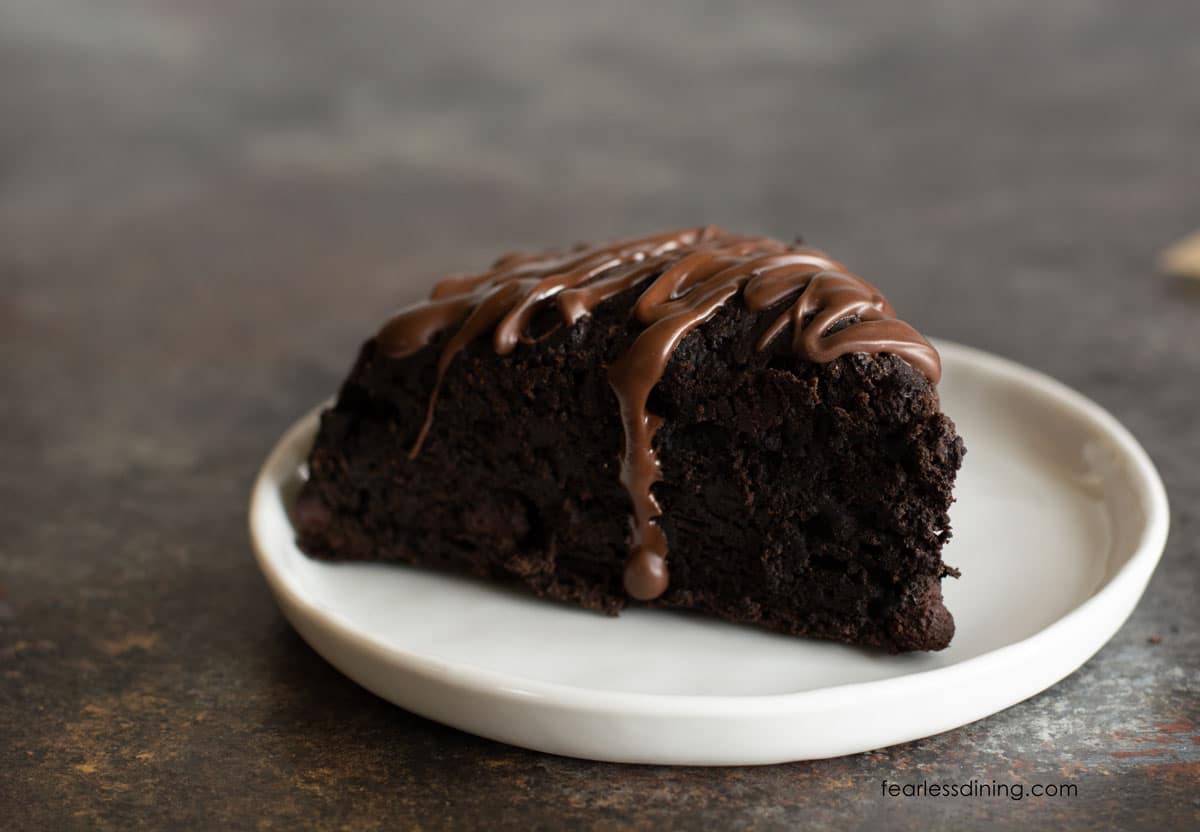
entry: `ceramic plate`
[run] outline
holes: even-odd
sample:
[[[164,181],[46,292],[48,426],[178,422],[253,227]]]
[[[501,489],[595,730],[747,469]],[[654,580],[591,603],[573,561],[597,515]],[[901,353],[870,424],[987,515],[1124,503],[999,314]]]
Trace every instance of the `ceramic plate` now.
[[[943,555],[963,576],[944,581],[946,603],[958,622],[953,645],[937,654],[888,656],[879,652],[786,637],[670,611],[631,610],[614,619],[462,579],[395,565],[321,563],[297,550],[286,508],[316,428],[319,407],[290,429],[269,456],[253,489],[249,526],[260,566],[287,619],[320,654],[363,687],[411,711],[476,734],[532,749],[591,759],[666,764],[758,764],[850,754],[928,736],[980,719],[1040,692],[1074,671],[1116,632],[1137,602],[1164,548],[1169,516],[1163,484],[1143,449],[1112,416],[1074,391],[1030,369],[963,346],[942,343],[941,401],[969,446],[952,512],[954,536]]]

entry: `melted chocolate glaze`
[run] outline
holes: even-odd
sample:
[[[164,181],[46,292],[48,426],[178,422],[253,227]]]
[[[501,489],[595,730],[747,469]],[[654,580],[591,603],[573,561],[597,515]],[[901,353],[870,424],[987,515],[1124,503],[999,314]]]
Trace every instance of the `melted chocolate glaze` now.
[[[625,568],[624,585],[631,597],[650,601],[666,591],[669,581],[666,537],[655,519],[662,513],[651,489],[662,473],[652,439],[662,419],[647,411],[648,398],[681,340],[739,294],[746,307],[757,313],[792,299],[761,337],[757,348],[764,349],[791,327],[791,351],[810,361],[824,364],[848,353],[890,353],[899,356],[936,385],[940,377],[940,360],[934,348],[911,326],[896,319],[893,309],[876,288],[815,248],[767,238],[737,235],[707,225],[594,247],[581,246],[565,253],[513,254],[500,258],[487,273],[448,277],[437,283],[429,299],[395,314],[376,335],[384,353],[398,358],[417,352],[443,331],[458,327],[442,349],[424,421],[409,456],[415,458],[429,433],[443,376],[455,356],[471,342],[491,332],[494,350],[502,356],[538,340],[526,334],[534,315],[555,304],[563,325],[570,327],[599,304],[637,286],[647,284],[632,313],[643,328],[631,347],[609,367],[609,380],[619,400],[625,435],[621,479],[633,504],[632,541]]]

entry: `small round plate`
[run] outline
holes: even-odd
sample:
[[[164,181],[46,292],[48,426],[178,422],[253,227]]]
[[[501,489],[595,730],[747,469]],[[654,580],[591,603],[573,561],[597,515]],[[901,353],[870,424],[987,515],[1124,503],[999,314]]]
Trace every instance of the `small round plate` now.
[[[406,709],[475,734],[536,750],[600,760],[666,764],[761,764],[850,754],[929,736],[987,716],[1040,692],[1074,671],[1111,637],[1131,613],[1163,551],[1169,512],[1162,482],[1144,450],[1113,417],[1083,396],[1035,371],[972,349],[942,342],[942,402],[969,446],[952,514],[954,537],[943,555],[963,576],[944,581],[946,603],[958,622],[953,645],[940,653],[896,656],[829,643],[791,638],[682,613],[639,609],[611,618],[468,580],[397,565],[328,563],[310,559],[296,548],[287,509],[317,425],[318,408],[286,432],[265,463],[252,492],[249,520],[258,562],[286,617],[319,653],[357,683]]]

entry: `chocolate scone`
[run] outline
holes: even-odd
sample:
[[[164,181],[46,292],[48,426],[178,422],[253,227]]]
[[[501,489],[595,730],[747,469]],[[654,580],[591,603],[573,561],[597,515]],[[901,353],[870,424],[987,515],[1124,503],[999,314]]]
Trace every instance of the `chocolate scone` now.
[[[940,550],[950,535],[948,509],[965,447],[938,403],[940,360],[933,346],[894,313],[878,290],[817,249],[703,226],[600,246],[503,257],[481,275],[448,277],[436,285],[429,300],[397,313],[363,347],[334,407],[324,412],[294,515],[301,549],[318,558],[404,562],[524,587],[540,596],[615,614],[629,603],[689,609],[782,632],[900,651],[942,649],[954,636],[953,618],[942,603],[941,578],[958,573],[941,561]]]

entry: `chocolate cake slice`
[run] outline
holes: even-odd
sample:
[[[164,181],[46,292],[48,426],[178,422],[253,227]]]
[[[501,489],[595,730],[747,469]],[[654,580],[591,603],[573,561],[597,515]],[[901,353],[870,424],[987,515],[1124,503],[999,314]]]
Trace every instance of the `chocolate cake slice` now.
[[[942,599],[941,578],[958,573],[941,561],[955,476],[965,450],[951,422],[938,408],[938,353],[915,329],[899,320],[878,290],[817,249],[702,226],[599,246],[503,257],[483,274],[445,278],[427,300],[394,315],[363,347],[334,407],[324,412],[294,515],[300,548],[319,558],[403,562],[519,586],[541,596],[615,614],[630,603],[686,609],[783,632],[899,651],[944,649],[955,627]]]

